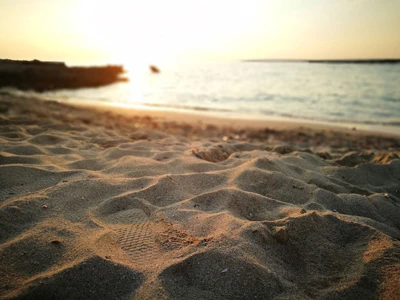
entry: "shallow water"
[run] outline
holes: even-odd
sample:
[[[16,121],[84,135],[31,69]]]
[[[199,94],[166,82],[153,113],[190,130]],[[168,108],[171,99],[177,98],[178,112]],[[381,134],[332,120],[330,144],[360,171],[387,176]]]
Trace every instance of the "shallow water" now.
[[[359,127],[378,128],[382,131],[400,131],[400,64],[337,64],[294,62],[223,62],[218,63],[190,63],[175,65],[159,65],[161,73],[153,74],[146,70],[129,74],[130,83],[119,83],[100,88],[58,91],[45,93],[41,96],[66,101],[77,101],[114,102],[156,109],[187,111],[199,111],[221,116],[266,119],[281,117],[293,120],[310,120],[319,122],[355,124]]]

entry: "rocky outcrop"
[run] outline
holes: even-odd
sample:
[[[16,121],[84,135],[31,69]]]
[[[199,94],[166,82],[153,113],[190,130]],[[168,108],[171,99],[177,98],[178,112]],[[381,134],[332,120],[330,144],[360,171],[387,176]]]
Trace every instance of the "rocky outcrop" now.
[[[62,62],[42,62],[37,60],[29,61],[0,60],[0,87],[13,87],[24,90],[33,90],[41,92],[46,90],[67,89],[71,89],[87,87],[96,87],[106,85],[120,81],[126,81],[127,79],[120,76],[124,73],[123,67],[116,65],[92,67],[68,67]]]

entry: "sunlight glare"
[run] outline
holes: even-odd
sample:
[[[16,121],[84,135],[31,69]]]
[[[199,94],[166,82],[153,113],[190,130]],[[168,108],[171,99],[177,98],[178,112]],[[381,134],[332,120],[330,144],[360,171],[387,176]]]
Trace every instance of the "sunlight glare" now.
[[[254,12],[254,7],[241,1],[198,1],[182,0],[160,1],[153,0],[145,1],[133,1],[115,0],[111,2],[89,0],[84,2],[80,11],[80,19],[81,27],[87,39],[100,50],[105,52],[114,61],[137,66],[174,60],[178,60],[189,52],[195,50],[219,47],[224,43],[224,39],[230,39],[234,36],[245,32],[251,24]]]

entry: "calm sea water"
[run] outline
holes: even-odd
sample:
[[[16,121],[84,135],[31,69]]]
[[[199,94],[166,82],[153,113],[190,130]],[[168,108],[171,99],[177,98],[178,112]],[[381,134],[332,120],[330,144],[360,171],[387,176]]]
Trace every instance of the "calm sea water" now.
[[[198,112],[236,118],[240,117],[262,119],[286,118],[292,120],[306,120],[324,123],[344,124],[367,128],[377,128],[381,131],[400,132],[400,64],[337,64],[294,62],[223,62],[219,63],[190,63],[175,65],[159,65],[161,73],[153,74],[147,70],[130,73],[130,83],[119,83],[101,88],[57,91],[43,94],[44,97],[66,101],[81,101],[112,102],[156,109]]]

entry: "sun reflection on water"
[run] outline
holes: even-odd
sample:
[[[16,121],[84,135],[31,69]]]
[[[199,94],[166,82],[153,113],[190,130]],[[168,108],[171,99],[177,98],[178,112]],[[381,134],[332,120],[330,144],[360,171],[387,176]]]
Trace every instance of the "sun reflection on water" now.
[[[122,85],[119,85],[120,92],[123,96],[122,102],[129,106],[136,106],[140,107],[147,106],[150,102],[145,96],[152,93],[152,89],[150,83],[149,76],[157,76],[156,74],[152,74],[149,68],[149,64],[143,63],[126,63],[122,65],[127,72],[123,75],[129,80]]]

